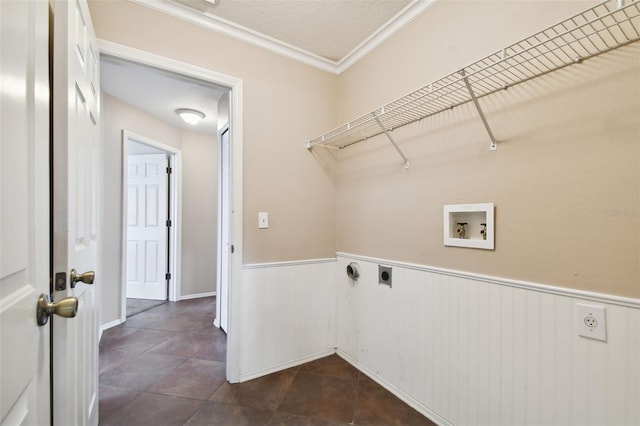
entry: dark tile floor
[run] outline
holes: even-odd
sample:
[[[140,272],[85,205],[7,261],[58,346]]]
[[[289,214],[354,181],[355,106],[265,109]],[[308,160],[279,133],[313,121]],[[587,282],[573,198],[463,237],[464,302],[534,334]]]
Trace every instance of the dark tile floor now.
[[[165,304],[133,316],[124,324],[105,331],[100,344],[100,425],[134,426],[157,425],[307,425],[311,426],[342,425],[434,425],[430,421],[343,360],[335,355],[240,384],[230,384],[225,381],[226,335],[211,325],[215,315],[215,298],[204,298]]]

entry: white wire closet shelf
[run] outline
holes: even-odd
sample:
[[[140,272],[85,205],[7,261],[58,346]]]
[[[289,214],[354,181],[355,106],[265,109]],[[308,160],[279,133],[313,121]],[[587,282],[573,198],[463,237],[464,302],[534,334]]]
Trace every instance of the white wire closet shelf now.
[[[409,167],[408,161],[389,133],[393,130],[471,101],[476,107],[491,140],[491,149],[496,149],[497,144],[477,99],[529,80],[634,42],[640,40],[640,0],[608,0],[558,23],[430,83],[421,88],[311,140],[306,143],[308,150],[317,145],[340,149],[384,133],[404,160],[405,167]]]

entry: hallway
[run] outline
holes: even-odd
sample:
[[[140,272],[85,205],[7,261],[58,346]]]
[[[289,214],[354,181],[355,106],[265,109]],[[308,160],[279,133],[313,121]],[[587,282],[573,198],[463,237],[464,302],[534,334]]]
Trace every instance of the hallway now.
[[[105,331],[100,344],[100,425],[234,425],[432,425],[430,421],[405,404],[347,363],[335,355],[241,384],[230,385],[225,381],[226,335],[212,325],[215,314],[215,297],[168,303],[133,316],[124,324]]]

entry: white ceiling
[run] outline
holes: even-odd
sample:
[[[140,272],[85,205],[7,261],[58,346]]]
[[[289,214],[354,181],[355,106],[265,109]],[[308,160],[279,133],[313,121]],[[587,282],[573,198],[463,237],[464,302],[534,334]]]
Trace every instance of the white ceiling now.
[[[330,72],[341,73],[432,5],[436,0],[214,0],[184,0],[130,0],[137,3],[242,40]]]
[[[205,82],[162,70],[130,62],[117,58],[101,55],[101,87],[104,92],[122,101],[132,105],[174,126],[190,130],[217,135],[217,103],[220,98],[228,89]],[[196,127],[186,123],[174,112],[181,108],[195,109],[204,113],[205,117]]]

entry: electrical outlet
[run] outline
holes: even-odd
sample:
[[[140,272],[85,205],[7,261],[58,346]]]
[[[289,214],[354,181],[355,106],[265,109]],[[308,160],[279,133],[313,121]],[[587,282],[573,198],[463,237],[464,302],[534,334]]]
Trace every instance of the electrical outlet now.
[[[601,306],[588,305],[580,303],[576,304],[576,314],[575,323],[579,337],[580,336],[603,341],[606,341],[606,308]]]
[[[378,270],[379,284],[384,285],[388,285],[386,286],[392,287],[392,269],[393,268],[380,265],[379,266]]]

